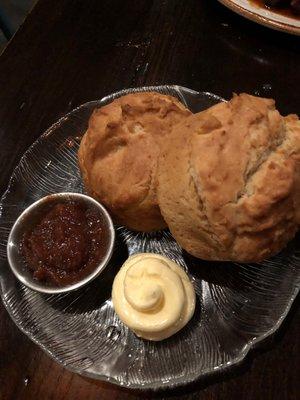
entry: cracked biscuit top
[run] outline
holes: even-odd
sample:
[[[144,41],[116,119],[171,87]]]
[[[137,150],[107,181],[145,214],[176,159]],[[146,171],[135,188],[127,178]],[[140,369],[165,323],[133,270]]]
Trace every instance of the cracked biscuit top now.
[[[86,189],[95,198],[105,205],[117,222],[131,229],[141,231],[149,231],[163,229],[166,225],[161,215],[157,202],[156,190],[157,182],[157,163],[160,150],[167,142],[167,138],[172,128],[178,123],[191,114],[176,98],[153,92],[144,92],[125,95],[115,100],[111,103],[95,110],[90,118],[88,129],[81,142],[78,155],[79,163]]]
[[[255,97],[245,94],[233,97],[231,101],[218,104],[200,113],[192,115],[174,128],[170,140],[171,146],[165,148],[160,159],[158,178],[158,199],[162,214],[172,233],[181,246],[194,256],[209,260],[228,260],[246,262],[259,261],[280,251],[295,234],[300,223],[300,123],[297,116],[282,117],[276,109],[273,100]]]

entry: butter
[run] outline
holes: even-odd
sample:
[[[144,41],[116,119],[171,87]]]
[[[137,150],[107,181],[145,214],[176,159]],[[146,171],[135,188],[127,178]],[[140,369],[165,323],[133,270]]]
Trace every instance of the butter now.
[[[156,341],[162,340],[171,336],[184,327],[191,318],[195,309],[195,292],[193,286],[184,270],[178,265],[169,259],[160,255],[151,253],[141,253],[132,256],[125,262],[116,276],[113,284],[112,293],[112,299],[115,311],[122,321],[139,336],[145,339]]]

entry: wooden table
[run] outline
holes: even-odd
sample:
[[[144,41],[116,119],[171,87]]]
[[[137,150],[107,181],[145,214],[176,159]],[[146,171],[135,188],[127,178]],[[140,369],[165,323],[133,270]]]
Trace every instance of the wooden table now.
[[[41,0],[30,14],[0,58],[0,193],[4,191],[13,169],[24,151],[47,127],[71,109],[84,102],[100,98],[107,94],[126,87],[174,83],[203,91],[209,91],[228,98],[232,92],[246,92],[275,97],[282,113],[300,112],[300,42],[298,38],[275,32],[256,25],[232,13],[213,0],[133,0],[129,1],[107,0]],[[157,394],[143,394],[119,389],[113,386],[88,380],[67,371],[53,362],[15,327],[1,304],[0,307],[0,400],[36,399],[74,400],[103,399],[172,398],[192,399],[295,400],[299,397],[300,357],[300,313],[296,303],[281,330],[263,352],[251,353],[246,362],[228,375],[217,377],[176,391]]]

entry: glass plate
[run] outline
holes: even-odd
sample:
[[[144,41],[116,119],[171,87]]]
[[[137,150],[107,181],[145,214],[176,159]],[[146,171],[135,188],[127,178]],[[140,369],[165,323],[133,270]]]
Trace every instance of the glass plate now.
[[[2,199],[0,206],[0,285],[2,301],[17,326],[55,360],[70,370],[79,374],[131,388],[157,389],[185,384],[215,372],[220,372],[241,361],[253,346],[271,334],[280,326],[299,290],[300,281],[299,264],[299,252],[296,248],[296,241],[292,242],[280,255],[259,264],[215,263],[201,261],[182,251],[168,231],[147,234],[131,232],[122,227],[117,227],[117,240],[114,255],[111,262],[102,275],[89,285],[73,293],[57,295],[46,295],[32,291],[16,280],[7,263],[6,254],[6,245],[8,234],[17,216],[31,203],[47,194],[66,191],[82,192],[83,188],[77,164],[76,153],[90,115],[95,107],[109,103],[112,99],[129,92],[154,90],[177,97],[195,113],[224,99],[209,93],[200,93],[178,86],[159,86],[125,90],[95,101],[82,105],[61,119],[50,128],[27,150],[13,174],[7,190]],[[139,339],[120,322],[114,312],[110,298],[112,281],[119,268],[128,255],[138,252],[154,252],[166,255],[180,264],[187,270],[194,283],[197,295],[197,303],[194,317],[182,331],[165,341],[153,343]]]

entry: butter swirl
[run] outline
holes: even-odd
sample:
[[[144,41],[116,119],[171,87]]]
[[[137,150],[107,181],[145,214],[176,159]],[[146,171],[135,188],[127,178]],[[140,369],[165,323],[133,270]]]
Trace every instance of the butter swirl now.
[[[163,340],[173,335],[186,325],[193,315],[195,307],[195,294],[193,286],[184,270],[178,265],[169,259],[160,255],[151,253],[141,253],[129,257],[116,276],[113,284],[112,295],[112,299],[115,310],[121,320],[139,336],[149,340]]]

